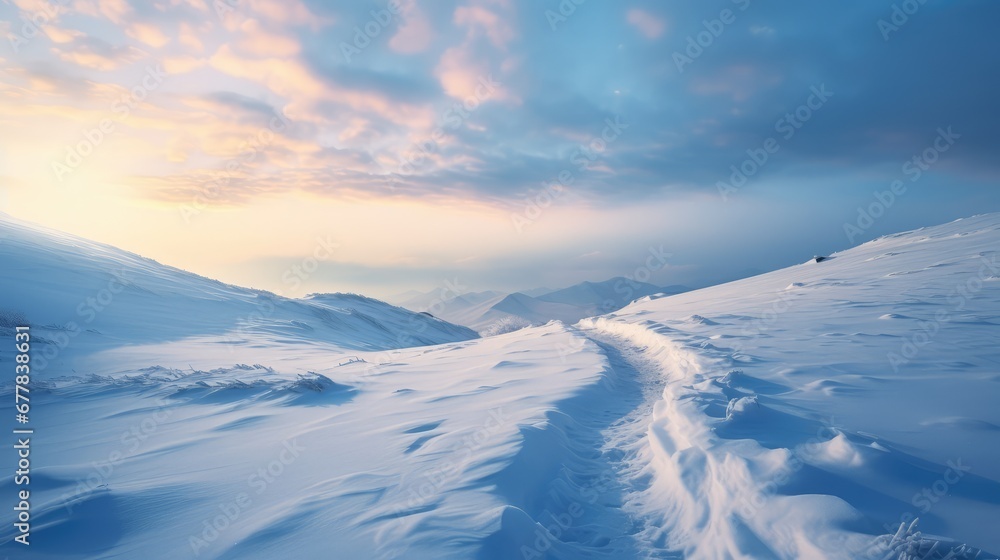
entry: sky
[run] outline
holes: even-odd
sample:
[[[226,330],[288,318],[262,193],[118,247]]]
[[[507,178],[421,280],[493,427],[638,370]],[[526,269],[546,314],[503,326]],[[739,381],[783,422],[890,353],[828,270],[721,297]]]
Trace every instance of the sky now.
[[[12,216],[117,246],[208,277],[291,296],[345,290],[384,298],[411,289],[516,290],[625,276],[664,285],[703,286],[795,264],[887,234],[1000,210],[1000,111],[1000,42],[995,31],[1000,4],[986,0],[850,0],[836,3],[699,0],[607,2],[596,0],[317,1],[307,0],[2,0],[0,6],[0,209]]]

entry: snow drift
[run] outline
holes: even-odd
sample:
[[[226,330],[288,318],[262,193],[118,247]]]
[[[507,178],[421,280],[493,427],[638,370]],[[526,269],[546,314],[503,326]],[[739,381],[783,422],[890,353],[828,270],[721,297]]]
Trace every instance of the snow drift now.
[[[17,558],[329,558],[599,559],[664,558],[995,558],[1000,502],[1000,352],[996,344],[1000,319],[1000,215],[989,215],[884,238],[813,263],[673,297],[647,296],[615,313],[569,325],[557,322],[481,339],[459,327],[359,296],[319,295],[295,301],[214,282],[124,252],[4,219],[2,309],[21,311],[37,325],[42,358],[68,319],[82,323],[76,307],[108,286],[119,264],[126,272],[120,291],[33,379],[33,546],[18,548],[10,523],[0,526],[0,553]],[[273,302],[273,312],[246,320],[262,299]],[[0,364],[11,364],[10,348],[0,345]],[[0,494],[12,495],[15,483],[6,475]],[[10,474],[12,454],[1,455],[0,469]],[[10,384],[0,387],[0,399],[12,398]],[[5,413],[0,428],[13,428]]]

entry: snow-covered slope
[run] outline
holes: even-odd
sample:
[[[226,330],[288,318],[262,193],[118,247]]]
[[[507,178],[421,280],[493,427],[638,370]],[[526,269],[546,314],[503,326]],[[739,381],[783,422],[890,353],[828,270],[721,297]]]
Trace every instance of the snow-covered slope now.
[[[686,551],[691,557],[902,558],[898,549],[920,540],[904,533],[873,546],[863,535],[892,532],[919,517],[919,529],[1000,552],[1000,306],[1000,215],[993,214],[879,239],[819,263],[809,263],[746,280],[663,299],[646,298],[609,317],[583,322],[585,327],[641,354],[648,369],[667,381],[637,454],[636,477],[652,477],[652,485],[636,501],[637,509],[654,519],[665,547]],[[927,553],[928,540],[922,552],[906,558],[974,557],[970,554]]]
[[[315,295],[305,299],[288,299],[263,291],[236,287],[179,270],[116,248],[28,224],[0,213],[0,312],[20,314],[35,328],[39,367],[50,361],[66,369],[75,369],[77,358],[101,350],[128,345],[153,344],[195,340],[212,341],[230,355],[235,347],[294,341],[307,344],[324,341],[346,349],[386,349],[464,340],[478,336],[469,329],[363,297],[347,294]]]
[[[170,271],[129,255],[144,287],[111,305],[94,343],[68,367],[53,359],[32,385],[32,547],[11,543],[16,530],[7,516],[0,525],[0,554],[20,559],[303,558],[637,559],[642,558],[996,558],[1000,512],[1000,351],[996,345],[1000,323],[1000,215],[990,215],[881,239],[825,260],[674,297],[647,297],[615,313],[571,326],[557,322],[498,336],[413,348],[359,351],[372,337],[382,348],[405,341],[407,312],[394,319],[379,302],[355,296],[321,296],[281,302],[282,313],[354,305],[346,326],[323,317],[298,329],[272,321],[255,322],[241,344],[230,343],[232,309],[253,292]],[[18,243],[1,248],[24,268],[38,267],[19,246],[45,247],[47,278],[16,268],[4,307],[16,303],[29,314],[53,309],[48,301],[71,301],[97,288],[107,253],[125,261],[127,254],[73,239],[62,253],[53,234],[7,227]],[[220,332],[186,337],[156,322],[161,314],[171,323],[186,313],[201,331],[220,324]],[[13,496],[14,456],[0,453],[0,495]],[[0,414],[0,431],[13,429],[13,414]],[[14,401],[10,382],[0,388],[0,400]],[[29,278],[44,287],[51,300],[33,293]],[[0,366],[11,365],[9,348],[0,346]]]

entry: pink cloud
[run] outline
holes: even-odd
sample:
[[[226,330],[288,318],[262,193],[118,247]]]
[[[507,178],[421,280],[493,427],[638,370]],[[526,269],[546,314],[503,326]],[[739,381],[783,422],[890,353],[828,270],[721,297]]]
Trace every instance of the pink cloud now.
[[[128,36],[154,48],[160,48],[167,44],[170,40],[157,26],[143,23],[133,23],[125,31]]]
[[[286,57],[298,54],[301,49],[299,41],[289,34],[285,35],[270,32],[264,29],[256,19],[249,19],[241,24],[240,29],[243,35],[237,44],[239,51],[256,56],[281,57]]]
[[[627,22],[637,29],[646,37],[650,39],[656,39],[663,35],[666,29],[666,22],[662,19],[644,10],[635,8],[628,11],[626,15]]]
[[[404,54],[413,54],[426,50],[433,38],[433,30],[429,20],[424,12],[419,8],[414,0],[404,0],[400,2],[403,22],[396,34],[390,40],[389,45],[394,51]]]
[[[454,12],[454,22],[459,25],[467,27],[470,33],[484,33],[495,47],[504,48],[516,35],[512,27],[501,17],[494,12],[480,6],[461,6]]]

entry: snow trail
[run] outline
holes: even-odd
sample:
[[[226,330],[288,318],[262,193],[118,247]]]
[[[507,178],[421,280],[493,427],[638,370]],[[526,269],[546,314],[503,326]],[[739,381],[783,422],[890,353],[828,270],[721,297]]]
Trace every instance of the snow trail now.
[[[677,556],[652,555],[638,536],[644,530],[626,510],[625,498],[635,492],[624,486],[622,473],[633,458],[620,446],[625,441],[635,445],[642,434],[634,429],[649,413],[642,410],[649,402],[648,388],[616,348],[590,338],[573,327],[564,327],[579,338],[580,345],[572,350],[600,354],[607,360],[598,382],[589,384],[571,398],[556,403],[555,408],[547,413],[545,422],[521,429],[522,445],[510,464],[490,480],[506,505],[500,519],[500,529],[484,541],[478,558],[485,560],[520,558],[528,559],[673,558]]]
[[[690,350],[671,339],[672,329],[656,323],[628,324],[604,318],[581,321],[580,326],[632,358],[645,379],[661,379],[662,390],[645,422],[646,431],[639,443],[630,446],[635,461],[625,473],[636,492],[629,499],[631,512],[646,521],[642,538],[652,550],[675,550],[694,558],[851,558],[864,546],[863,537],[842,532],[831,542],[811,542],[801,537],[810,534],[810,526],[819,522],[815,510],[833,512],[842,523],[853,521],[850,506],[834,496],[771,496],[766,486],[794,472],[794,459],[788,449],[768,449],[750,440],[727,441],[715,434],[713,424],[732,419],[734,413],[725,394],[715,381],[725,370],[704,355]],[[786,502],[782,508],[768,507],[771,500]],[[786,535],[773,535],[775,526],[789,530]]]
[[[895,535],[881,535],[843,496],[800,492],[793,489],[820,472],[813,463],[850,460],[861,437],[823,422],[810,423],[761,405],[747,378],[739,370],[732,370],[694,337],[657,322],[625,323],[610,316],[583,320],[576,326],[603,348],[612,363],[624,360],[644,389],[644,403],[604,432],[607,448],[618,449],[625,455],[617,468],[626,494],[622,506],[640,528],[637,537],[651,558],[795,559],[800,558],[904,560],[913,557],[931,559],[975,557],[977,550],[945,538],[920,534],[914,524],[901,526]],[[760,430],[788,430],[788,434],[761,434]]]

